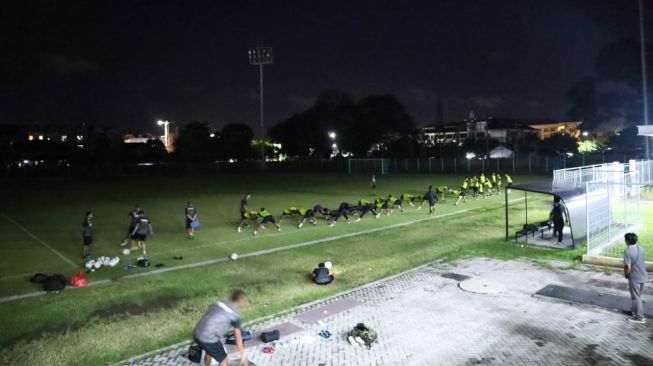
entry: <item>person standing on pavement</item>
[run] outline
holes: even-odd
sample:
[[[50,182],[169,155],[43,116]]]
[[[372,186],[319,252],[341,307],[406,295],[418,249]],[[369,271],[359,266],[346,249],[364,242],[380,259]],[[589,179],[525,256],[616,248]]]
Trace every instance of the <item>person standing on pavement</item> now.
[[[549,220],[552,223],[554,228],[553,235],[555,238],[557,234],[558,245],[562,245],[563,233],[563,229],[564,227],[566,214],[564,205],[561,202],[561,198],[555,195],[553,207],[550,213]]]
[[[212,305],[195,327],[193,337],[201,349],[205,350],[204,366],[210,366],[213,358],[218,362],[220,366],[227,366],[229,361],[223,344],[220,338],[226,334],[232,327],[236,342],[236,346],[241,356],[240,359],[241,364],[246,366],[249,364],[247,356],[244,350],[241,332],[241,322],[239,310],[245,307],[246,303],[244,291],[240,290],[235,290],[232,294],[231,301],[219,301]]]
[[[631,296],[632,303],[631,314],[626,320],[632,323],[645,324],[643,305],[641,296],[644,284],[647,280],[647,275],[645,263],[645,254],[643,248],[637,245],[638,238],[635,233],[626,233],[624,237],[627,247],[624,251],[624,274],[628,281],[629,289]]]

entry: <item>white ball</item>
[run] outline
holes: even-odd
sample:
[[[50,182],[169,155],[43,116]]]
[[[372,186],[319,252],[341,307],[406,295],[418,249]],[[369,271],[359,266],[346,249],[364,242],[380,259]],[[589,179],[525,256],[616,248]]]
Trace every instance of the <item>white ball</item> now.
[[[524,246],[522,243],[521,247],[523,248]]]
[[[233,253],[230,255],[230,259],[232,260],[236,260],[238,259],[238,255],[237,253]]]
[[[332,267],[332,263],[329,261],[328,261],[324,263],[325,268],[329,269],[329,271]]]
[[[122,254],[125,255],[129,255],[130,253],[130,249],[123,249]]]
[[[95,260],[90,260],[85,263],[86,268],[89,269],[93,268],[95,262],[93,261]]]
[[[97,260],[94,264],[94,266],[97,270],[98,269],[103,265],[99,262]]]

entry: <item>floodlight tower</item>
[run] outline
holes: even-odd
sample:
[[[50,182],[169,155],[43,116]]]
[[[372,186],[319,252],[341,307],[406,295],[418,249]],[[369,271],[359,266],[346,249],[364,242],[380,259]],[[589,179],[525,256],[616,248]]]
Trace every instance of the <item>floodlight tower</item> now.
[[[647,79],[645,34],[644,27],[644,12],[643,1],[639,0],[639,12],[640,34],[640,49],[642,77],[642,88],[643,110],[643,119],[644,125],[649,125],[648,108],[648,92]],[[650,146],[649,137],[645,137],[645,149],[646,159],[650,159]]]
[[[261,142],[261,158],[262,164],[265,164],[265,151],[264,138],[265,134],[264,123],[264,88],[263,65],[268,64],[273,64],[274,60],[272,47],[257,47],[253,48],[249,48],[248,52],[250,65],[259,65],[260,86],[259,90],[260,114]]]
[[[160,120],[156,122],[158,123],[157,124],[161,126],[164,126],[164,144],[167,151],[170,152],[169,127],[170,122],[166,120]]]

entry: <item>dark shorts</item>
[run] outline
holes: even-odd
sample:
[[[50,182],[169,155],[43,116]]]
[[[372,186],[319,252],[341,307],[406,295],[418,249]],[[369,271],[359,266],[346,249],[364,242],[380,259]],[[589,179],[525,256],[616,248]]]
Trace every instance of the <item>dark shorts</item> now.
[[[434,206],[435,205],[437,201],[433,200],[429,200],[429,204],[430,206]]]
[[[272,223],[276,223],[276,222],[275,218],[271,215],[269,216],[267,216],[262,219],[261,224]]]
[[[241,220],[247,220],[247,217],[245,216],[245,212],[241,212]]]
[[[193,220],[191,220],[187,218],[186,217],[186,221],[185,225],[186,229],[188,229],[192,228],[191,224]]]
[[[146,240],[147,235],[145,234],[139,234],[137,233],[132,237],[136,240],[145,242]]]
[[[83,236],[83,244],[87,246],[92,245],[92,241],[93,241],[91,236]]]
[[[375,184],[371,184],[371,189],[375,189],[376,188],[376,184],[374,183]]]
[[[512,183],[508,183],[507,182],[506,187],[512,187]]]
[[[131,238],[133,238],[133,235],[132,234],[135,228],[135,225],[130,225],[128,231],[128,236]]]
[[[464,190],[463,190],[459,193],[459,197],[463,197],[467,195],[466,191]]]
[[[223,344],[219,341],[215,343],[205,343],[198,340],[194,339],[202,350],[203,350],[209,355],[213,358],[219,363],[227,358],[227,354]]]

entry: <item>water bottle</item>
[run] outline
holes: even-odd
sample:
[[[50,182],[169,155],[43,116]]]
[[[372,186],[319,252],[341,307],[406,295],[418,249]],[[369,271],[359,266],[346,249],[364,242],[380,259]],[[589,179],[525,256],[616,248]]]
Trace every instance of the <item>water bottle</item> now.
[[[138,366],[135,360],[132,360],[130,366]]]

